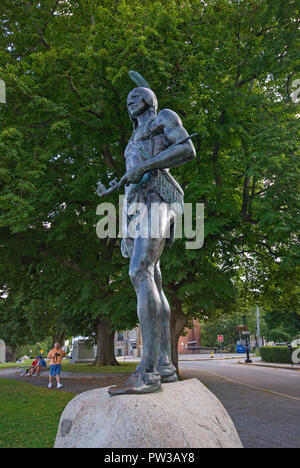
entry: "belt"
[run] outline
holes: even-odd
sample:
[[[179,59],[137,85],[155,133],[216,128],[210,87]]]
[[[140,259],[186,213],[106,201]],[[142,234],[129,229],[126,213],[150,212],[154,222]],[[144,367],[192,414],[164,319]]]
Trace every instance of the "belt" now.
[[[182,214],[184,207],[184,193],[182,189],[175,179],[171,176],[167,170],[163,169],[156,169],[152,171],[145,174],[142,179],[138,184],[133,184],[128,193],[127,194],[127,199],[130,203],[130,200],[137,192],[142,191],[153,191],[157,193],[162,199],[165,202],[170,206],[173,205],[173,208],[176,214]]]

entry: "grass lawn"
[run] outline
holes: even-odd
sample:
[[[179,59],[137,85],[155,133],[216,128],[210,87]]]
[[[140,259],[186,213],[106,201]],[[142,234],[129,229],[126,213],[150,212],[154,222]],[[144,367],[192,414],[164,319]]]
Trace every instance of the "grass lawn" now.
[[[89,363],[84,363],[72,364],[67,360],[62,360],[62,371],[68,372],[81,373],[111,373],[130,372],[134,372],[137,366],[137,362],[121,362],[119,366],[108,366],[96,367]],[[29,368],[33,360],[25,360],[22,364],[10,363],[4,363],[0,364],[0,370],[5,369],[10,367],[14,367]],[[49,371],[49,364],[48,369]]]
[[[11,362],[6,362],[8,363],[0,363],[0,369],[4,369],[13,367],[17,367],[20,366],[15,363]]]
[[[6,379],[0,379],[0,448],[49,448],[53,447],[61,414],[68,403],[75,395],[73,393],[61,392],[50,392],[46,389],[15,381]]]

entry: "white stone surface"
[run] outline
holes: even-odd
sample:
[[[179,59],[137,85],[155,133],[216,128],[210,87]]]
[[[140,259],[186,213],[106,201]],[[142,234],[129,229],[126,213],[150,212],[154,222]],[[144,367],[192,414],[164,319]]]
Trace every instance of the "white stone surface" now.
[[[83,340],[79,340],[74,342],[73,346],[71,363],[74,364],[80,362],[86,362],[94,360],[95,356],[94,348],[92,348]]]
[[[0,341],[0,363],[2,363],[6,362],[6,350],[5,343],[1,338]]]
[[[75,397],[67,406],[62,414],[55,443],[55,448],[242,448],[241,442],[231,419],[219,400],[201,383],[196,378],[180,382],[164,384],[161,391],[142,395],[121,395],[110,397],[106,387],[82,393]]]

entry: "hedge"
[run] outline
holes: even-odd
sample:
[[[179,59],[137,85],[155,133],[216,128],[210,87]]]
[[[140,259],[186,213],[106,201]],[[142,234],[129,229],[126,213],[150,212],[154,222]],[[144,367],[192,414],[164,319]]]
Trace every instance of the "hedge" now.
[[[265,347],[260,347],[260,355],[263,361],[272,363],[276,363],[291,364],[291,354],[287,347],[288,346],[263,346]],[[297,348],[293,348],[293,350],[295,349]]]

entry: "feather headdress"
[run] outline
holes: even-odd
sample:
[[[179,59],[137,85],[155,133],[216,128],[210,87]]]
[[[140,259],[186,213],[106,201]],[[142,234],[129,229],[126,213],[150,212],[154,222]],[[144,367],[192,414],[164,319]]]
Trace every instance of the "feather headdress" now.
[[[130,72],[129,70],[129,75],[132,80],[136,83],[138,87],[142,87],[146,88],[151,89],[148,83],[147,82],[138,72],[131,70]]]

